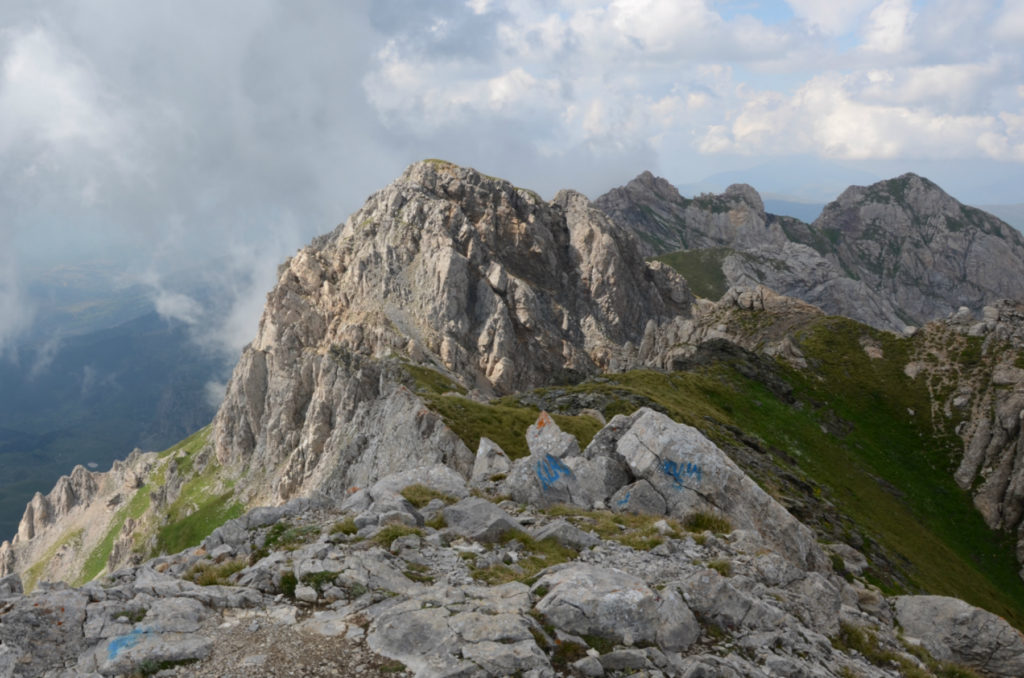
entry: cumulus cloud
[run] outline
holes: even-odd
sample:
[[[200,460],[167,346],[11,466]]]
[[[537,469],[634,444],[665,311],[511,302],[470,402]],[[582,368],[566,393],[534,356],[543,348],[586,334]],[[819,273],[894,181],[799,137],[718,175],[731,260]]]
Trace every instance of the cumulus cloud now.
[[[909,157],[934,157],[947,158],[972,157],[982,153],[998,159],[1021,161],[1020,148],[1024,137],[1010,119],[989,115],[952,115],[901,105],[863,102],[856,97],[848,79],[838,76],[822,76],[812,80],[790,97],[769,93],[759,93],[749,97],[742,110],[730,126],[715,126],[704,137],[701,148],[708,152],[736,152],[749,154],[817,151],[827,157],[854,159]]]
[[[863,49],[888,54],[895,54],[905,49],[908,45],[910,24],[913,18],[910,0],[884,0],[870,13],[865,31]]]

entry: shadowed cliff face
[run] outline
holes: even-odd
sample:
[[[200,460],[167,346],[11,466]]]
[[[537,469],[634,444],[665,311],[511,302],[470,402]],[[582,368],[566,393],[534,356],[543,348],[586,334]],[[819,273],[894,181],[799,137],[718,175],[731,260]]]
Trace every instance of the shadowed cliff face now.
[[[435,367],[464,387],[486,394],[508,393],[555,381],[571,380],[632,364],[648,322],[688,314],[691,297],[682,279],[664,265],[644,263],[633,236],[616,227],[582,195],[564,190],[550,204],[511,184],[442,162],[428,161],[411,166],[394,184],[372,196],[343,226],[304,249],[282,267],[276,288],[270,293],[257,338],[243,353],[214,426],[213,438],[220,461],[262,470],[284,468],[274,482],[278,499],[340,483],[359,484],[400,462],[411,447],[426,460],[463,464],[470,452],[427,412],[407,431],[391,424],[396,408],[416,413],[424,405],[401,387],[397,375],[377,374],[369,359],[393,357]],[[403,451],[392,460],[379,456],[392,449]]]

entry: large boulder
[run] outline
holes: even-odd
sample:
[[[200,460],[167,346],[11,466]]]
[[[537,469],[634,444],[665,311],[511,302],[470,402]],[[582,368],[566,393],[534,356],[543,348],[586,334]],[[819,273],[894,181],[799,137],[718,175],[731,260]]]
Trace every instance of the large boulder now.
[[[814,533],[763,490],[718,447],[695,428],[674,421],[665,415],[646,408],[642,408],[629,417],[615,417],[606,427],[614,430],[616,439],[612,448],[605,439],[598,442],[597,450],[608,450],[623,461],[635,478],[645,480],[652,489],[663,498],[669,514],[682,519],[696,511],[724,515],[735,528],[754,530],[770,545],[793,563],[804,569],[829,571],[828,560],[817,544]]]
[[[693,614],[675,591],[657,593],[639,578],[616,569],[577,562],[551,568],[535,583],[533,592],[544,595],[535,607],[555,627],[575,634],[594,635],[624,644],[656,643],[663,648],[675,651],[686,650],[700,636],[700,628]]]
[[[1024,636],[1001,617],[955,598],[940,596],[900,596],[895,599],[895,610],[897,619],[907,637],[918,639],[933,656],[939,659],[963,664],[993,676],[1017,677],[1024,676]]]

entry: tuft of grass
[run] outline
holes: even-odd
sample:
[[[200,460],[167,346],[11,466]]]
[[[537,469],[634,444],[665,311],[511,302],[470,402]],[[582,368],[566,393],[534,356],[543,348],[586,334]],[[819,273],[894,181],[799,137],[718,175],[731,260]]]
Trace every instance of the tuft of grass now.
[[[142,621],[145,617],[148,611],[146,608],[129,608],[115,613],[110,617],[116,620],[121,617],[127,618],[128,623],[136,624]]]
[[[704,512],[696,512],[687,515],[683,522],[683,526],[690,532],[700,532],[709,531],[716,534],[729,534],[733,529],[729,520],[723,516],[712,513]]]
[[[540,571],[553,565],[571,560],[578,556],[578,551],[563,545],[551,538],[539,540],[520,530],[511,530],[502,535],[499,543],[506,545],[514,541],[520,544],[525,555],[515,563],[515,568],[504,565],[493,565],[486,568],[471,568],[471,572],[474,577],[492,585],[496,585],[514,581],[526,581],[537,575]]]
[[[406,665],[400,661],[396,660],[385,660],[380,666],[380,671],[383,673],[400,673],[406,670]]]
[[[707,567],[716,571],[723,576],[726,577],[730,576],[732,572],[732,565],[730,561],[725,559],[716,559],[707,563]]]
[[[421,484],[415,484],[407,487],[401,491],[401,495],[415,507],[420,508],[425,506],[434,499],[439,499],[449,505],[454,503],[458,500],[452,496]]]
[[[264,538],[264,550],[277,550],[292,551],[302,545],[312,542],[320,533],[320,527],[314,525],[306,526],[293,526],[286,521],[279,521],[270,528]]]
[[[339,533],[347,535],[355,534],[358,530],[354,521],[354,517],[350,516],[342,520],[333,524],[329,531],[329,534],[337,534]]]
[[[614,649],[615,645],[614,641],[597,635],[590,634],[580,635],[586,643],[592,648],[602,654],[606,654]]]
[[[372,538],[372,542],[375,543],[385,549],[389,549],[392,542],[400,537],[412,534],[419,536],[423,535],[422,530],[402,524],[391,524],[384,527],[376,534]]]
[[[231,559],[218,564],[208,561],[201,561],[192,566],[185,574],[184,578],[202,586],[219,585],[230,585],[230,577],[245,568],[246,562],[242,559]]]

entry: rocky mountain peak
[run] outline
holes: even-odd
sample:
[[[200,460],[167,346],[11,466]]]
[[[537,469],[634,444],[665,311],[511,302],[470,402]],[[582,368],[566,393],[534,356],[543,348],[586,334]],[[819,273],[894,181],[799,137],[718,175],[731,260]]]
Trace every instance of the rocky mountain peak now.
[[[759,193],[751,185],[740,183],[728,186],[723,194],[725,198],[741,202],[758,213],[764,218],[765,214],[765,209],[763,201]]]
[[[833,245],[826,255],[852,278],[863,281],[893,301],[906,323],[919,324],[943,317],[964,305],[977,313],[985,305],[1001,298],[1024,299],[1024,236],[994,216],[959,202],[928,179],[910,173],[865,187],[851,187],[826,208],[812,226]]]

